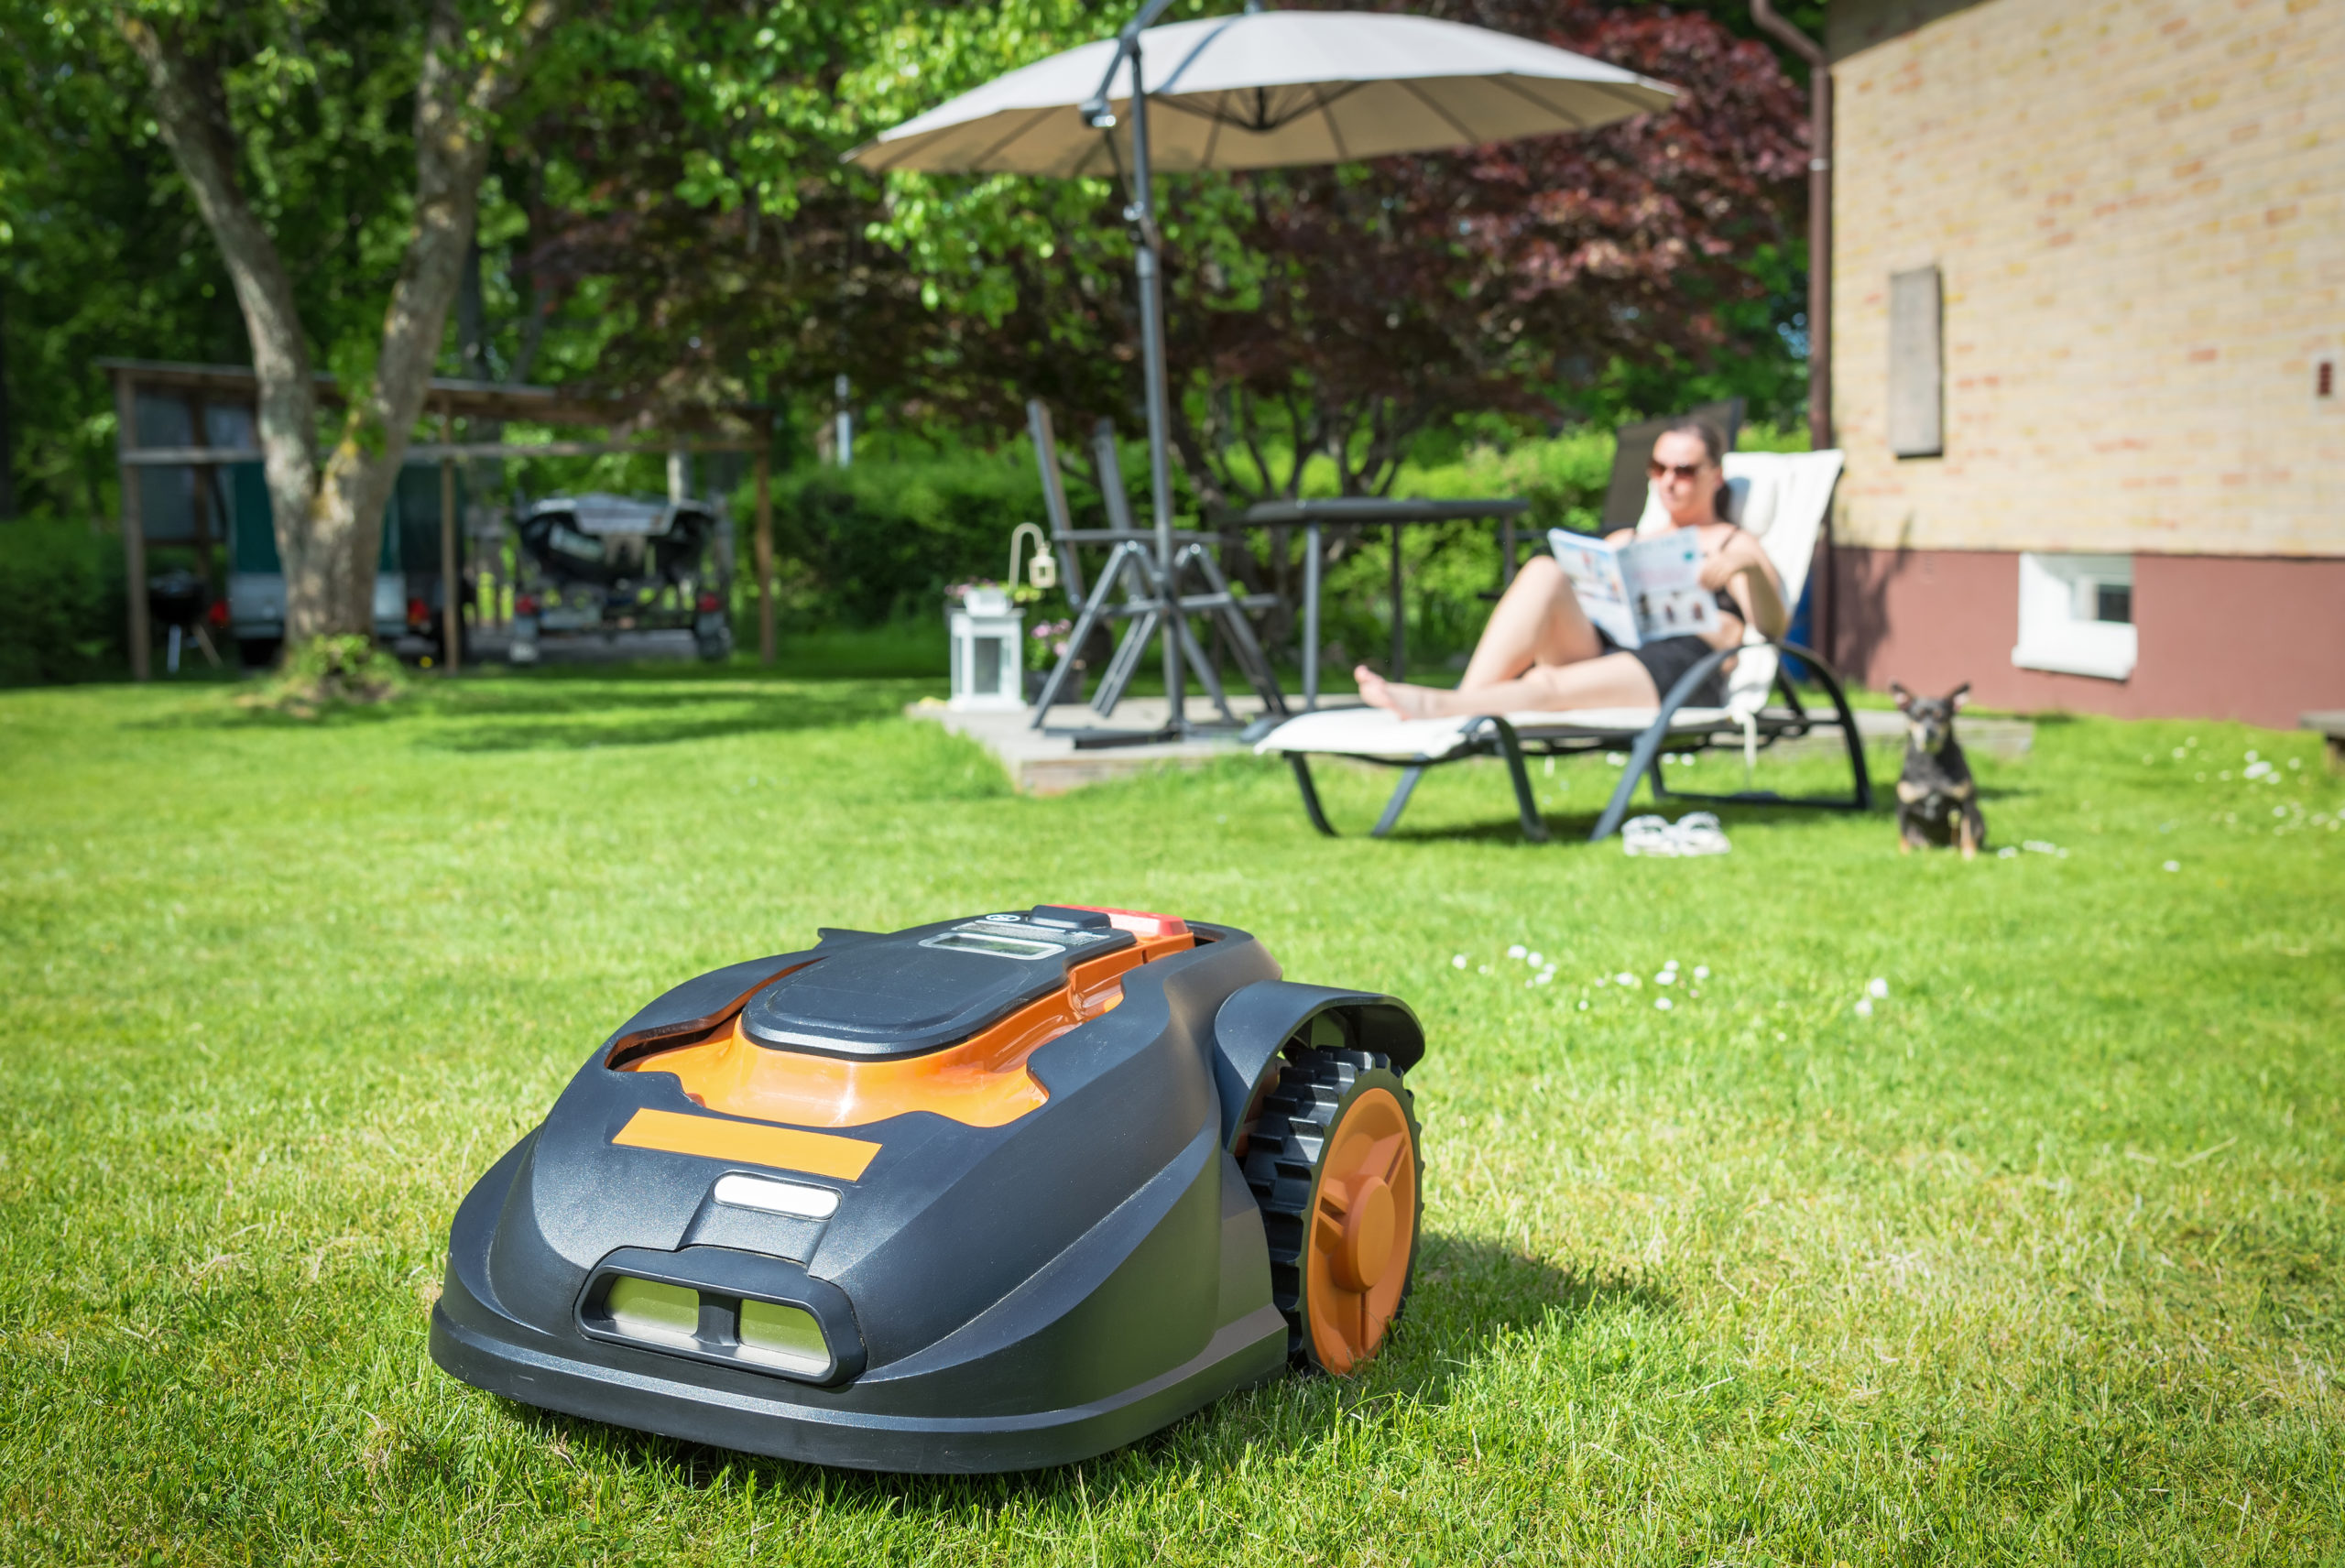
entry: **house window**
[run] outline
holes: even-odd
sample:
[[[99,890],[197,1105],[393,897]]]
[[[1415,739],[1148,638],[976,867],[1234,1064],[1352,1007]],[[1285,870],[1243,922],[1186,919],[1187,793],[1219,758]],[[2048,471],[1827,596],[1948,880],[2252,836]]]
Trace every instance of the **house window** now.
[[[1938,456],[1944,452],[1943,410],[1942,294],[1939,270],[1935,266],[1892,275],[1890,280],[1890,378],[1887,411],[1889,443],[1898,457]]]
[[[2019,639],[2011,658],[2017,667],[2122,681],[2129,678],[2137,660],[2138,637],[2132,619],[2132,559],[2129,556],[2027,554],[2019,557]]]

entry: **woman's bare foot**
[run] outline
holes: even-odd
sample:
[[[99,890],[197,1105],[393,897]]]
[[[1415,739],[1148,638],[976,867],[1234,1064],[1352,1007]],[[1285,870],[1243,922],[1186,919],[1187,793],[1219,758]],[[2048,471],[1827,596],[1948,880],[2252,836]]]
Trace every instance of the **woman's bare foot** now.
[[[1355,678],[1360,696],[1370,706],[1385,710],[1403,718],[1420,718],[1434,716],[1434,703],[1436,694],[1435,689],[1389,681],[1363,664],[1355,669]]]

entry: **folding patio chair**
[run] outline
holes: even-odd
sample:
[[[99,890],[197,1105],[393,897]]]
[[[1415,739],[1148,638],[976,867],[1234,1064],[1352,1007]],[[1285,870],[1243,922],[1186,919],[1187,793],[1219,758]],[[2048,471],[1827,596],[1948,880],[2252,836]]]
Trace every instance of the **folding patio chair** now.
[[[1870,810],[1872,793],[1855,720],[1836,673],[1814,649],[1761,636],[1753,628],[1740,647],[1715,651],[1685,673],[1652,709],[1598,709],[1410,720],[1367,707],[1324,710],[1292,718],[1257,743],[1258,754],[1284,756],[1294,771],[1306,812],[1320,833],[1336,834],[1322,807],[1307,759],[1314,755],[1339,756],[1401,768],[1402,773],[1372,834],[1389,834],[1426,768],[1476,756],[1500,756],[1509,768],[1523,833],[1532,842],[1546,841],[1524,757],[1627,750],[1628,765],[1589,837],[1601,840],[1619,828],[1641,776],[1649,778],[1655,798]],[[1729,453],[1725,463],[1736,517],[1759,539],[1783,581],[1786,603],[1796,605],[1808,576],[1817,534],[1842,464],[1840,452],[1812,453]],[[1661,754],[1740,745],[1750,766],[1760,748],[1820,730],[1838,729],[1844,742],[1851,777],[1847,796],[1788,797],[1754,789],[1719,796],[1672,791],[1660,761]],[[1809,712],[1783,671],[1785,653],[1802,661],[1833,704],[1830,716]],[[1728,658],[1738,656],[1721,707],[1689,707],[1689,698]],[[1667,523],[1655,507],[1640,527]]]
[[[1094,429],[1094,457],[1109,528],[1076,529],[1061,477],[1053,419],[1039,398],[1028,404],[1029,423],[1042,475],[1045,509],[1070,601],[1082,604],[1063,655],[1046,681],[1034,708],[1032,727],[1041,728],[1096,627],[1118,619],[1127,623],[1090,704],[1103,717],[1112,714],[1159,628],[1162,593],[1154,532],[1138,528],[1130,515],[1111,421],[1101,419]],[[1222,539],[1212,532],[1174,530],[1173,583],[1192,571],[1205,581],[1206,592],[1182,594],[1176,624],[1185,668],[1193,670],[1226,722],[1238,723],[1223,687],[1187,617],[1203,613],[1216,624],[1239,670],[1264,702],[1266,713],[1283,717],[1289,711],[1274,673],[1247,615],[1279,605],[1278,595],[1235,593],[1213,554]],[[1110,545],[1108,559],[1087,593],[1076,546]]]

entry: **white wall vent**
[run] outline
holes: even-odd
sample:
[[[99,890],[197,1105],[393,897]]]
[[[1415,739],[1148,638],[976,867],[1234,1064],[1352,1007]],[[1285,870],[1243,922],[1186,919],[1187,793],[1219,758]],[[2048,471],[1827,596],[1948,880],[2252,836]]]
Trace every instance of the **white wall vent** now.
[[[2019,638],[2011,659],[2016,667],[2120,681],[2129,678],[2137,661],[2138,641],[2132,609],[2132,560],[2131,556],[2024,553],[2019,557]]]

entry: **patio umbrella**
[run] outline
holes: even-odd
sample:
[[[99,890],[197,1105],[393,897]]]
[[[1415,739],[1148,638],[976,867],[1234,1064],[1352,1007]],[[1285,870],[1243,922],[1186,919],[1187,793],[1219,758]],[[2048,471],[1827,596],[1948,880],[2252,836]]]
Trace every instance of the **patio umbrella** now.
[[[1577,131],[1672,105],[1674,88],[1545,44],[1467,26],[1400,14],[1260,10],[1151,27],[1171,0],[1150,0],[1117,38],[1084,45],[1007,74],[851,150],[846,158],[878,171],[1018,172],[1065,177],[1129,172],[1140,301],[1153,517],[1162,593],[1165,678],[1173,732],[1185,731],[1175,604],[1158,230],[1153,218],[1152,169],[1237,169],[1334,162]]]
[[[1148,27],[1128,52],[1118,38],[1089,43],[1009,73],[889,131],[848,155],[874,170],[1018,172],[1063,177],[1118,174],[1131,167],[1130,131],[1125,121],[1142,51],[1153,68],[1148,87],[1151,161],[1154,170],[1239,169],[1336,162],[1579,130],[1672,105],[1674,92],[1663,84],[1560,49],[1475,27],[1399,14],[1260,11]],[[1118,119],[1112,145],[1082,109],[1101,100]]]

